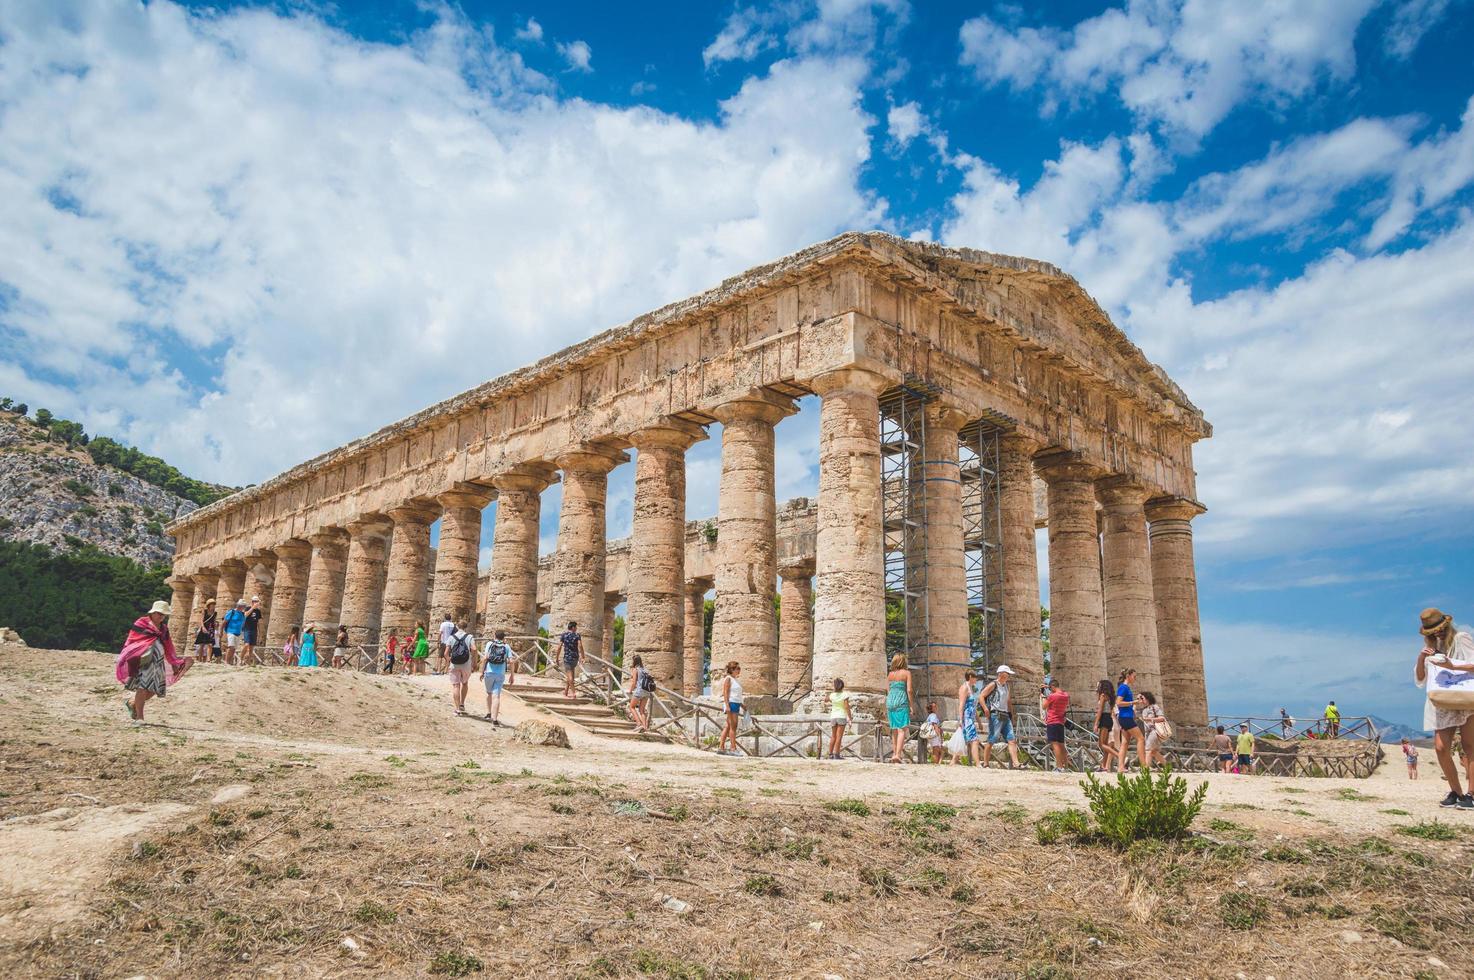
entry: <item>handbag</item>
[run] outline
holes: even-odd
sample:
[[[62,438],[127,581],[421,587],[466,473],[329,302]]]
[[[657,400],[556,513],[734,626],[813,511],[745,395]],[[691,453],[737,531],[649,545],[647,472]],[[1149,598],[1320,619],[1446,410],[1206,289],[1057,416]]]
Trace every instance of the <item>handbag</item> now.
[[[1427,681],[1428,698],[1435,706],[1446,710],[1469,711],[1474,710],[1474,671],[1451,670],[1446,667],[1447,661],[1435,665],[1431,660],[1428,664]]]

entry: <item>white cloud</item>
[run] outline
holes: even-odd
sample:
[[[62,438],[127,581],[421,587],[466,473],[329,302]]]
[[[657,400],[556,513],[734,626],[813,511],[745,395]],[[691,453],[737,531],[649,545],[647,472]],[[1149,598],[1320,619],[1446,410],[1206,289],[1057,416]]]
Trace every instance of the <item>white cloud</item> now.
[[[534,18],[529,17],[524,26],[516,30],[515,35],[517,40],[534,43],[542,43],[544,36],[544,32],[540,23]]]
[[[1451,5],[1451,0],[1402,0],[1396,4],[1396,8],[1384,36],[1384,49],[1394,58],[1405,59],[1411,56],[1426,33],[1439,23]]]
[[[960,30],[961,60],[983,83],[1044,92],[1046,112],[1063,102],[1113,94],[1142,121],[1191,139],[1209,132],[1240,102],[1256,99],[1278,102],[1304,95],[1326,78],[1347,79],[1355,67],[1354,39],[1359,25],[1379,0],[1303,0],[1294,4],[1275,0],[1247,0],[1229,5],[1206,0],[1129,0],[1123,8],[1112,8],[1069,29],[1012,27],[984,15],[966,21]]]
[[[928,130],[928,123],[916,102],[909,102],[898,105],[891,105],[887,115],[888,136],[900,147],[905,148],[914,138]]]
[[[570,70],[587,73],[592,72],[591,59],[591,48],[585,41],[575,40],[569,43],[557,43],[557,50],[569,65]]]
[[[702,52],[705,66],[730,61],[748,61],[783,44],[793,53],[804,55],[866,55],[879,43],[892,41],[910,17],[909,0],[782,0],[765,6],[736,7],[718,34]]]
[[[764,51],[776,46],[777,38],[766,27],[767,18],[754,8],[738,8],[730,16],[717,36],[702,52],[704,64],[709,68],[714,64],[729,61],[744,61],[751,60]]]
[[[282,17],[258,9],[198,15],[165,2],[123,7],[100,1],[68,7],[4,7],[0,89],[8,94],[0,125],[0,189],[8,214],[0,229],[1,320],[14,362],[0,372],[7,393],[129,440],[202,478],[251,482],[650,308],[709,286],[730,273],[851,227],[876,225],[883,206],[857,187],[874,121],[858,107],[864,63],[851,59],[788,59],[745,81],[712,122],[557,97],[545,78],[450,14],[400,47],[364,43],[307,16]]]

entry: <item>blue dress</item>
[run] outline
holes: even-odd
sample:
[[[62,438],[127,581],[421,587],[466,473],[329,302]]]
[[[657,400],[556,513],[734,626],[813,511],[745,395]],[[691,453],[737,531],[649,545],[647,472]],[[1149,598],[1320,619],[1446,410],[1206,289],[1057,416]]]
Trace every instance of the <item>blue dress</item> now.
[[[889,724],[892,729],[901,729],[909,727],[910,722],[909,711],[909,701],[906,695],[906,680],[892,680],[889,684],[886,704]]]
[[[319,666],[315,651],[315,634],[308,633],[303,636],[298,661],[298,666],[305,667],[315,667]]]
[[[979,740],[977,725],[977,703],[975,687],[969,686],[968,698],[964,701],[960,715],[961,728],[965,742],[971,743]]]

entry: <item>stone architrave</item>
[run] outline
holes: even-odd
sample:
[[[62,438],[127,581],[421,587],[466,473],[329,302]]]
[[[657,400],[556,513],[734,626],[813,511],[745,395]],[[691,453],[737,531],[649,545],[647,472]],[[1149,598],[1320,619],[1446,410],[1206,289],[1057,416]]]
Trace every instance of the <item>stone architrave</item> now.
[[[1103,508],[1102,556],[1103,600],[1108,671],[1113,679],[1121,669],[1130,668],[1137,670],[1137,687],[1163,697],[1159,660],[1156,609],[1144,505],[1147,494],[1146,487],[1111,476],[1098,484],[1097,493]]]
[[[537,575],[542,493],[556,478],[551,466],[532,464],[494,477],[492,481],[498,494],[485,618],[485,631],[504,630],[511,637],[531,637],[537,634],[540,615],[537,602]],[[514,641],[514,646],[520,653],[526,643]]]
[[[1187,725],[1204,726],[1208,719],[1191,520],[1205,510],[1199,502],[1179,497],[1150,499],[1145,508],[1145,515],[1149,523],[1151,571],[1155,600],[1164,704],[1174,720]]]
[[[218,610],[223,622],[224,614],[242,598],[245,586],[246,566],[242,560],[233,559],[222,562],[219,568],[219,580],[216,594]]]
[[[387,512],[394,525],[385,580],[381,628],[390,630],[396,635],[412,634],[417,623],[425,626],[429,639],[435,625],[429,622],[427,586],[430,566],[430,526],[438,516],[436,510],[427,504],[410,504],[391,509]]]
[[[1017,433],[1010,433],[999,438],[1001,544],[1003,567],[1002,597],[1004,626],[1004,658],[1017,672],[1021,690],[1031,690],[1043,681],[1043,657],[1040,611],[1041,607],[1035,535],[1036,517],[1033,481],[1034,475],[1033,455],[1041,448],[1036,441]]]
[[[191,618],[195,588],[193,578],[175,575],[168,579],[167,584],[172,588],[170,615],[168,630],[176,652],[182,655],[189,650],[193,636],[191,629]]]
[[[845,679],[847,691],[879,695],[886,687],[884,567],[884,545],[881,515],[880,394],[892,383],[882,375],[861,369],[842,369],[817,376],[810,384],[821,397],[819,460],[820,469],[816,540],[815,629],[812,683],[815,698],[824,696],[837,676]]]
[[[266,642],[272,654],[279,652],[289,637],[293,628],[302,624],[307,598],[312,545],[300,539],[292,539],[271,549],[276,556],[277,564]]]
[[[926,690],[946,696],[954,695],[971,663],[971,651],[966,574],[964,560],[962,492],[958,434],[969,418],[962,409],[939,401],[925,405],[925,458],[921,469],[925,480],[927,632],[925,637],[928,684],[915,683],[918,698]]]
[[[219,574],[215,569],[203,569],[190,576],[195,588],[192,600],[187,636],[190,649],[194,646],[193,642],[203,622],[205,602],[216,597]]]
[[[711,578],[696,578],[685,583],[684,602],[683,668],[681,690],[686,697],[693,698],[701,695],[705,685],[705,661],[706,649],[705,626],[705,595],[714,585]]]
[[[435,565],[430,612],[437,623],[447,612],[454,621],[473,628],[483,511],[496,494],[473,484],[457,484],[452,491],[437,496],[436,500],[443,509]]]
[[[557,637],[571,620],[577,622],[587,651],[597,653],[603,650],[605,585],[607,476],[614,467],[628,460],[628,455],[618,450],[587,446],[560,455],[556,460],[563,476],[563,490],[556,552],[553,567],[550,634]],[[535,590],[535,564],[532,577]]]
[[[303,613],[303,628],[310,624],[316,627],[320,647],[331,648],[340,620],[350,537],[345,529],[333,527],[309,536],[313,549],[309,570],[307,597]]]
[[[814,626],[812,609],[814,564],[810,561],[780,566],[781,592],[779,627],[778,691],[781,696],[796,700],[808,694],[811,689]]]
[[[774,600],[777,576],[777,527],[774,466],[775,424],[797,410],[789,398],[759,390],[715,408],[712,412],[723,425],[715,575],[716,599],[712,644],[712,663],[720,666],[735,660],[743,666],[743,689],[754,695],[778,695],[778,639]]]
[[[1092,704],[1097,682],[1107,676],[1099,543],[1094,482],[1101,474],[1100,470],[1066,451],[1037,460],[1038,471],[1048,487],[1048,511],[1051,627],[1051,672],[1076,705]]]
[[[682,687],[684,636],[686,451],[706,434],[700,426],[674,418],[632,434],[629,438],[637,450],[624,643],[625,664],[637,655],[660,684],[673,690]]]
[[[340,622],[348,628],[350,643],[361,646],[372,655],[377,649],[381,624],[389,545],[394,523],[388,518],[374,515],[364,517],[349,523],[346,528],[349,539]]]

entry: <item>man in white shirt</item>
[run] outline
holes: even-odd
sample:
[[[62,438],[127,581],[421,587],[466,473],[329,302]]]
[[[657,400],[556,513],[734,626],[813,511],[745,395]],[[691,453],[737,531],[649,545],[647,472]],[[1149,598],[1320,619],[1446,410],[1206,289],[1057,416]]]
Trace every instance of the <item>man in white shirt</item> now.
[[[437,655],[437,671],[444,672],[446,668],[446,662],[450,640],[456,629],[456,625],[448,611],[439,627],[439,645]]]
[[[470,677],[474,667],[475,642],[473,637],[466,629],[466,622],[458,624],[451,623],[452,629],[445,647],[449,663],[448,668],[452,686],[454,710],[454,715],[461,716],[466,714],[465,703]]]

